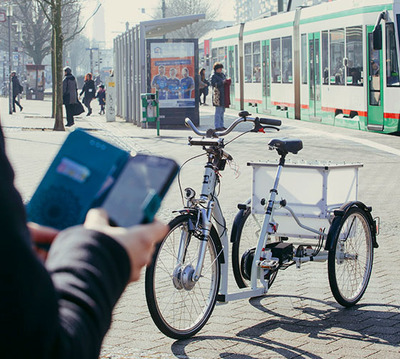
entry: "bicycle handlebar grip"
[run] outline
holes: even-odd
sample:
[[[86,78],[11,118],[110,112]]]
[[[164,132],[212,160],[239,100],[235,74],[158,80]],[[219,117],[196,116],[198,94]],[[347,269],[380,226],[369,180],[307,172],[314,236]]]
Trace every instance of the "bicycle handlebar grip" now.
[[[281,120],[265,118],[259,118],[261,124],[276,126],[280,126],[282,122]]]

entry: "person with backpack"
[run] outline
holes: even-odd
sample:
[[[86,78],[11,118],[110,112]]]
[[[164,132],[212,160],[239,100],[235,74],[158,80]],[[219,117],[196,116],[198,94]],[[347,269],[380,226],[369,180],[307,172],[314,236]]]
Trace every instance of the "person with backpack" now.
[[[13,99],[13,112],[16,112],[15,105],[16,103],[22,112],[23,108],[20,103],[17,99],[18,95],[22,93],[23,91],[23,87],[20,83],[18,78],[16,74],[16,71],[12,71],[11,74],[12,89]]]
[[[86,107],[87,107],[88,111],[87,116],[90,116],[92,113],[92,109],[90,105],[90,104],[96,93],[95,83],[92,78],[92,74],[88,72],[85,76],[84,85],[81,91],[79,96],[83,96],[81,95],[84,94],[83,102]]]

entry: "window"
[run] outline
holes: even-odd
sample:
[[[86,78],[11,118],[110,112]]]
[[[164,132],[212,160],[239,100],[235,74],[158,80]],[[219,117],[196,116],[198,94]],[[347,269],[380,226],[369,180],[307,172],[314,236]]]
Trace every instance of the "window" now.
[[[250,43],[245,43],[244,46],[244,53],[245,73],[245,82],[247,83],[251,83],[252,81],[252,44]]]
[[[271,42],[271,62],[272,82],[275,83],[281,83],[281,42],[280,38],[276,39],[272,39]]]
[[[329,50],[328,41],[328,31],[323,31],[322,34],[322,64],[323,80],[323,84],[328,85],[329,83],[329,55],[328,48]]]
[[[235,79],[236,84],[237,83],[239,82],[239,78],[238,63],[238,45],[235,45],[235,72],[237,75]]]
[[[302,34],[301,37],[301,60],[302,80],[302,84],[307,84],[308,81],[307,80],[308,73],[307,72],[308,65],[307,58],[307,36],[306,34]]]
[[[355,26],[346,28],[346,46],[347,68],[347,80],[346,78],[347,85],[354,85],[363,86],[363,57],[362,34],[362,30],[361,26]]]
[[[398,61],[396,45],[394,29],[394,23],[387,23],[386,26],[386,72],[387,86],[389,87],[400,86],[399,77]]]
[[[223,64],[224,68],[228,67],[227,66],[226,61],[226,56],[227,50],[226,52],[226,47],[221,47],[219,48],[218,49],[218,57],[217,61]]]
[[[258,42],[253,42],[253,82],[256,83],[260,83],[261,81],[261,54],[260,41],[256,41]]]
[[[291,83],[293,82],[292,71],[292,38],[293,37],[290,36],[282,38],[282,82],[285,83]]]
[[[344,67],[343,60],[345,56],[344,35],[344,29],[330,30],[330,84],[340,85],[344,85]]]
[[[212,65],[213,66],[217,61],[217,48],[213,48],[211,53]]]

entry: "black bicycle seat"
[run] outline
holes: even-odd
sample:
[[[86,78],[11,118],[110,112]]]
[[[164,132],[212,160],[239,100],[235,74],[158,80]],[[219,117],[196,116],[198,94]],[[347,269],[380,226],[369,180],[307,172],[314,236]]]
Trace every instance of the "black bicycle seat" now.
[[[279,154],[285,154],[290,153],[297,154],[303,147],[302,141],[299,139],[272,139],[268,144],[268,145],[271,149],[275,149],[277,150]]]

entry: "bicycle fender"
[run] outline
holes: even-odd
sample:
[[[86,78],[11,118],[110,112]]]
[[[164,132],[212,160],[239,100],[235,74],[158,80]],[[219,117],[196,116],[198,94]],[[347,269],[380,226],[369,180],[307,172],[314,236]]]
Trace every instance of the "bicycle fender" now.
[[[238,237],[238,233],[241,229],[242,218],[248,215],[248,212],[252,209],[245,204],[239,204],[238,206],[239,210],[234,219],[233,225],[232,226],[230,242],[232,243],[236,242]]]
[[[333,249],[333,244],[339,228],[342,222],[344,216],[349,209],[356,206],[361,209],[364,213],[366,217],[371,230],[372,236],[373,247],[378,248],[379,246],[376,239],[376,223],[372,217],[371,212],[372,208],[367,206],[363,203],[359,201],[353,201],[346,203],[340,207],[340,209],[334,211],[334,218],[328,232],[327,239],[325,246],[325,250],[329,250]]]

